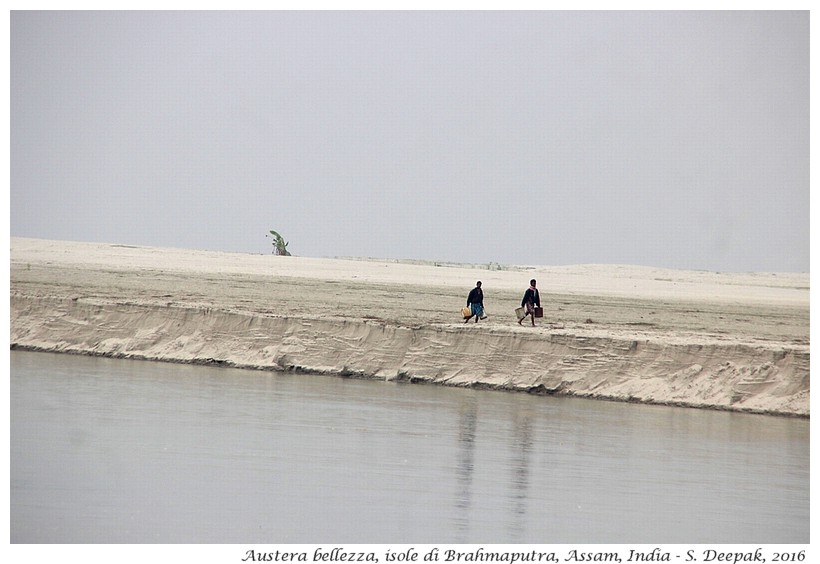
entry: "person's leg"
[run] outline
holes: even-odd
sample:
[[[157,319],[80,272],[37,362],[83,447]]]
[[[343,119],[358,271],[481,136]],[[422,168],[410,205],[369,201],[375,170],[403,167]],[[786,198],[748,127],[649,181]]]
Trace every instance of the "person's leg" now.
[[[477,304],[472,304],[471,307],[471,318],[474,317],[476,318],[476,324],[479,320],[480,314],[481,309],[479,305]]]
[[[531,305],[532,304],[526,303],[524,307],[525,307],[525,314],[520,323],[524,321],[525,320],[527,316],[532,316],[533,312]]]

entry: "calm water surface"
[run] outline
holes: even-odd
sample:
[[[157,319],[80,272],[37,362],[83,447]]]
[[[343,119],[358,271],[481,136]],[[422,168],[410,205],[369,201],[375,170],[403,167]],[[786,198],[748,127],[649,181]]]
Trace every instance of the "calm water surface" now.
[[[807,420],[371,381],[11,351],[10,533],[13,543],[673,543],[809,543],[809,424]]]

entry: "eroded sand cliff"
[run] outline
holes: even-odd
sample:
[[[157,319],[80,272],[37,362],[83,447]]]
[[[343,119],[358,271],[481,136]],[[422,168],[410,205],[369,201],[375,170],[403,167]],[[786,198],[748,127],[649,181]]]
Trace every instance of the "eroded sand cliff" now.
[[[419,264],[372,260],[313,259],[12,238],[11,255],[11,346],[17,348],[179,362],[218,364],[258,369],[289,370],[642,402],[800,416],[809,416],[809,278],[807,274],[721,274],[620,266],[518,267]],[[536,328],[517,325],[513,312],[530,278],[538,278],[546,315]],[[458,313],[475,281],[482,280],[489,320],[463,325]]]

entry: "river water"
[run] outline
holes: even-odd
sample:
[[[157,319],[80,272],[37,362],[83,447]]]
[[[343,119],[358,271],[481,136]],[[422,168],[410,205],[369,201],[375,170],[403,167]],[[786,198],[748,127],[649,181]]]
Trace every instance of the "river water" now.
[[[51,354],[10,351],[10,538],[13,543],[302,543],[809,543],[809,420],[365,380]]]

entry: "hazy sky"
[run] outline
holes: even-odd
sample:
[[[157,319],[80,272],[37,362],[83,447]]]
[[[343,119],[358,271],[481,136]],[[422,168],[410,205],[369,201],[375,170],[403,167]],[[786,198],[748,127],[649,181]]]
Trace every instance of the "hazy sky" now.
[[[612,263],[728,271],[809,271],[809,191],[809,12],[450,12],[11,12],[10,119],[10,228],[12,236],[269,253],[268,229],[281,231],[294,254],[305,256],[362,256],[486,263],[550,265]]]

